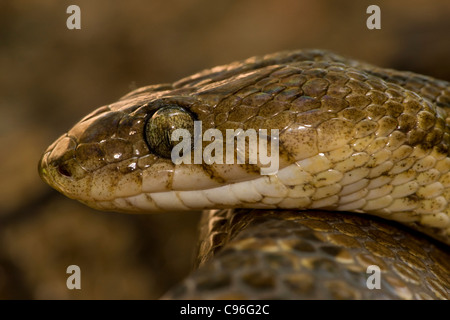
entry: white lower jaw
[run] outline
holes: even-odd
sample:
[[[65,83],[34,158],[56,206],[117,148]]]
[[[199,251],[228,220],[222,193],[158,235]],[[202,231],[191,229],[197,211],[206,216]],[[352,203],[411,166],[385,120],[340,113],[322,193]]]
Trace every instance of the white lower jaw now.
[[[405,223],[417,222],[427,227],[439,228],[443,232],[450,232],[450,214],[446,198],[442,196],[412,202],[400,191],[414,187],[413,181],[407,181],[399,185],[391,185],[396,183],[395,176],[384,179],[379,183],[370,183],[376,179],[367,179],[367,170],[353,170],[352,179],[348,179],[345,174],[340,176],[334,170],[325,168],[319,172],[305,170],[305,166],[294,164],[280,170],[277,175],[263,176],[252,180],[234,183],[218,187],[192,191],[172,191],[148,193],[141,193],[137,195],[106,201],[99,201],[87,204],[99,209],[129,212],[139,212],[146,213],[166,211],[182,211],[221,208],[304,209],[326,209],[342,211],[365,212]]]

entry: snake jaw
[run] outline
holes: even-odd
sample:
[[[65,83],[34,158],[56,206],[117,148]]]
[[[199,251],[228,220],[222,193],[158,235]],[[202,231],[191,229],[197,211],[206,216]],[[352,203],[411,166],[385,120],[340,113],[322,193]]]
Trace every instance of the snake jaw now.
[[[40,162],[39,172],[43,180],[62,193],[98,209],[121,211],[149,211],[244,207],[265,208],[327,209],[371,213],[408,224],[416,224],[434,233],[445,242],[449,242],[450,228],[450,160],[448,153],[450,138],[447,115],[449,96],[447,83],[411,73],[382,69],[340,57],[330,53],[312,50],[270,55],[207,70],[170,85],[152,86],[136,90],[115,103],[98,109],[86,117],[49,147]],[[217,127],[222,133],[229,129],[279,129],[280,171],[272,177],[255,176],[256,165],[185,164],[175,165],[171,160],[154,153],[145,138],[146,124],[153,113],[165,106],[172,104],[183,107],[203,124],[203,130]],[[435,86],[422,97],[420,89]],[[416,88],[417,94],[407,88]]]

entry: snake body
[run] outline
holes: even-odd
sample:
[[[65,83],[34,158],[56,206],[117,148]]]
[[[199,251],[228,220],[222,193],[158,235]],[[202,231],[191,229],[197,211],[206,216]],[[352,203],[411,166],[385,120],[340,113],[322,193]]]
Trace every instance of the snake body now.
[[[152,85],[135,90],[118,101],[95,110],[52,144],[42,156],[39,166],[40,176],[55,189],[96,209],[129,212],[149,212],[171,210],[221,209],[204,213],[199,265],[203,266],[189,279],[167,297],[348,298],[377,298],[376,292],[366,290],[364,267],[370,262],[381,267],[384,277],[384,285],[392,289],[377,295],[383,298],[449,298],[448,263],[448,246],[450,242],[450,128],[450,86],[448,82],[409,72],[380,68],[321,50],[300,50],[255,57],[206,70],[171,84]],[[223,164],[174,164],[166,152],[173,146],[165,133],[178,127],[189,128],[194,120],[202,121],[203,133],[213,128],[225,133],[227,129],[279,129],[279,171],[272,175],[260,175],[263,163]],[[411,235],[401,227],[370,219],[371,215],[403,224],[421,233]],[[249,143],[245,142],[247,153],[236,150],[235,161],[240,154],[248,157]],[[337,212],[354,212],[360,216],[347,215]],[[203,141],[202,150],[210,143]],[[233,291],[224,291],[228,284]]]

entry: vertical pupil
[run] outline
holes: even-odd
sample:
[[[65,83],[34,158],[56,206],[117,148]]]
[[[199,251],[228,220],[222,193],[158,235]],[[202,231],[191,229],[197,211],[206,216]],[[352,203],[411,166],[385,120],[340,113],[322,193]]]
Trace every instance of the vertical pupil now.
[[[151,152],[158,156],[170,159],[172,148],[179,142],[175,141],[171,141],[172,132],[178,129],[186,129],[193,133],[193,118],[190,113],[181,107],[174,105],[170,105],[161,108],[154,113],[149,119],[146,124],[144,132],[145,132],[145,140]]]

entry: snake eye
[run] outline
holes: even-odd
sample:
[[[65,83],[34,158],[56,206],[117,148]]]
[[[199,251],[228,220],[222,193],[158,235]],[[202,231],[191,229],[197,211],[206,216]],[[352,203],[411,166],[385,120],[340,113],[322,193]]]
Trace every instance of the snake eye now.
[[[167,105],[157,110],[148,120],[145,127],[145,136],[148,146],[152,152],[161,157],[169,159],[171,158],[171,153],[174,146],[180,142],[171,140],[172,132],[178,129],[187,129],[193,138],[194,126],[194,118],[187,110],[177,105]]]

